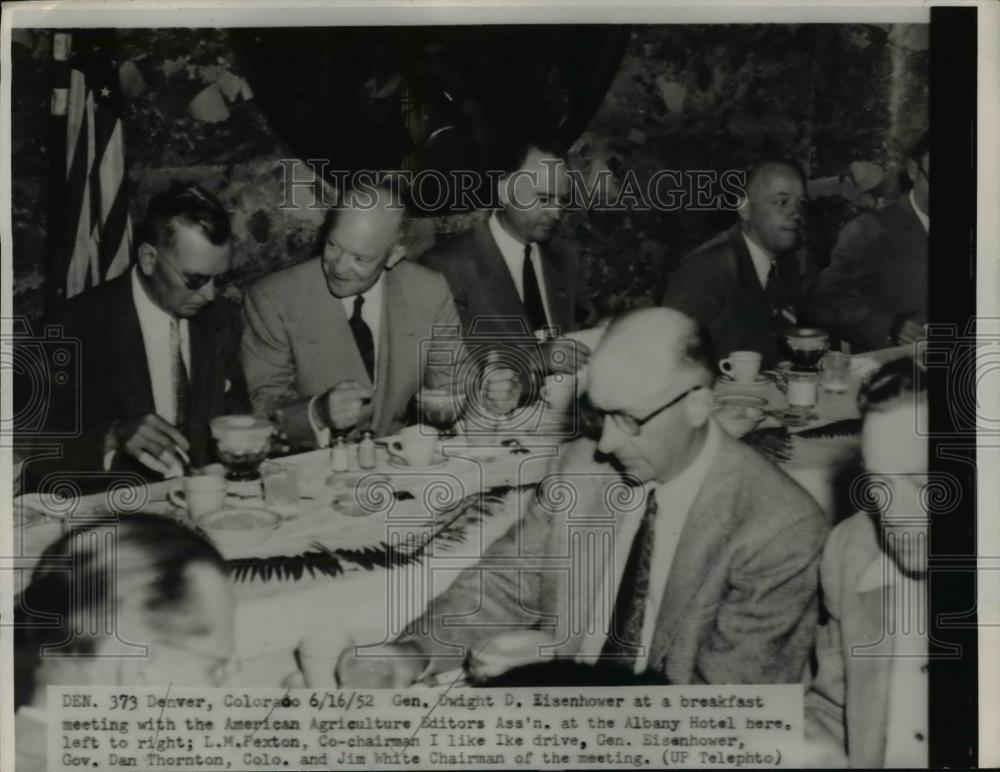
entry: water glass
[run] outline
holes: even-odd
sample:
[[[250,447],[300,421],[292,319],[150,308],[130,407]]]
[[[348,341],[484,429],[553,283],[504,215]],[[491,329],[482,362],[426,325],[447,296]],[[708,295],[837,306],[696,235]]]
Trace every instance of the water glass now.
[[[820,362],[820,370],[822,374],[822,386],[825,391],[836,393],[845,393],[848,389],[848,376],[850,371],[851,361],[850,355],[839,351],[827,353]]]

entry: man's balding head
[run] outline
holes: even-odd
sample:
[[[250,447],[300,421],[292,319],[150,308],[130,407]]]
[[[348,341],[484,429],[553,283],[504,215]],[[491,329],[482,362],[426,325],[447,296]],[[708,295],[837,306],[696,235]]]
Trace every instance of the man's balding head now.
[[[800,167],[790,160],[781,158],[767,158],[752,164],[746,173],[746,197],[739,211],[740,225],[746,235],[773,255],[797,247],[801,241],[806,199],[805,190],[805,177]]]
[[[623,428],[623,422],[610,417],[604,420],[599,448],[601,452],[614,455],[626,470],[644,480],[668,480],[685,468],[702,445],[711,402],[712,372],[707,344],[696,323],[681,312],[667,308],[650,308],[628,313],[611,323],[590,359],[588,397],[597,409],[608,414],[619,414],[638,421],[654,416],[641,426],[639,436],[630,436]],[[679,397],[678,402],[655,415],[656,411]]]
[[[403,257],[405,250],[400,243],[404,222],[405,210],[396,192],[384,187],[369,187],[346,190],[324,225],[324,237],[321,249],[323,266],[330,292],[340,298],[361,294],[374,285],[385,269],[393,266]]]

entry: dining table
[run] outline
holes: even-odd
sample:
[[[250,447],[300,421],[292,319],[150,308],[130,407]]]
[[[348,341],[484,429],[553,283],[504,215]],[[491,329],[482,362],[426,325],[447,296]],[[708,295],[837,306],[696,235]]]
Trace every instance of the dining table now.
[[[234,665],[234,685],[266,687],[302,685],[298,652],[305,641],[321,641],[330,653],[329,687],[337,653],[350,644],[365,645],[390,641],[423,614],[431,599],[443,592],[463,570],[476,564],[489,546],[518,521],[561,444],[573,436],[571,412],[550,410],[541,402],[518,410],[518,420],[443,437],[431,466],[415,468],[389,453],[385,439],[377,444],[374,468],[361,469],[354,454],[346,471],[333,471],[329,447],[275,459],[296,477],[299,503],[276,511],[276,522],[261,533],[241,534],[237,540],[214,538],[229,566],[235,601],[236,658]],[[911,353],[907,346],[856,356],[846,391],[837,394],[820,390],[814,418],[802,426],[783,427],[776,416],[787,402],[772,377],[753,384],[717,383],[716,395],[753,395],[767,400],[767,418],[759,428],[780,431],[786,452],[774,460],[809,492],[833,520],[837,518],[833,484],[838,470],[858,457],[858,433],[840,430],[824,437],[821,428],[858,419],[857,396],[864,375],[880,364]],[[117,489],[80,497],[32,492],[14,498],[15,548],[21,550],[15,585],[27,579],[33,559],[71,524],[105,516],[125,517],[134,512],[154,512],[191,522],[169,495],[181,482],[175,478],[134,489]],[[269,509],[262,493],[242,484],[226,498],[229,509]]]

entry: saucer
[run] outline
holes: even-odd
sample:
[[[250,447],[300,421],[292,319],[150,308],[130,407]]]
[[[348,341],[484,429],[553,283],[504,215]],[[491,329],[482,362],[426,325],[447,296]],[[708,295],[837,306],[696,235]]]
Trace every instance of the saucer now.
[[[421,466],[412,466],[402,459],[390,454],[388,462],[391,467],[403,469],[429,469],[441,467],[448,462],[448,458],[440,454],[436,454],[434,460],[429,464]]]
[[[768,413],[787,427],[802,427],[818,419],[818,414],[811,410],[805,413],[796,409],[787,408],[771,411]]]
[[[720,375],[718,379],[720,383],[728,385],[738,386],[753,387],[761,386],[771,382],[771,379],[763,373],[759,373],[753,382],[749,382],[741,381],[737,381],[727,374]]]
[[[715,401],[717,405],[725,407],[735,406],[740,407],[754,407],[763,408],[768,404],[768,400],[762,396],[739,394],[716,395]]]

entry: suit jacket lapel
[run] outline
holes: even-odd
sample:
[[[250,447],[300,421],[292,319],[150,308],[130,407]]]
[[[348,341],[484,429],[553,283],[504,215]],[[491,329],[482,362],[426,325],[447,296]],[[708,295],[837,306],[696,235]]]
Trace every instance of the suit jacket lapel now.
[[[525,309],[519,295],[511,273],[489,228],[488,223],[484,222],[476,226],[475,233],[478,254],[480,255],[481,286],[489,289],[489,296],[493,313],[499,316],[524,316]]]
[[[341,299],[330,294],[318,257],[313,261],[315,269],[301,273],[302,283],[299,288],[301,301],[297,305],[297,332],[307,340],[321,366],[322,382],[331,385],[346,380],[352,380],[371,385],[368,375],[349,325],[348,316]]]
[[[738,484],[738,471],[726,438],[720,437],[716,460],[693,501],[678,542],[658,614],[648,660],[650,668],[659,670],[680,627],[679,622],[713,564],[714,553],[723,537],[728,524],[719,514],[732,511],[721,500],[730,496]],[[669,513],[661,509],[660,517]]]
[[[130,275],[126,274],[121,284],[122,290],[120,295],[109,299],[109,304],[113,303],[121,309],[120,313],[111,317],[112,323],[106,333],[110,339],[107,350],[114,353],[114,359],[110,362],[111,376],[102,379],[114,396],[114,401],[119,407],[117,416],[138,416],[155,410],[145,347],[134,300],[132,296]]]
[[[542,249],[542,265],[550,316],[549,323],[558,326],[560,335],[564,334],[574,329],[574,316],[573,299],[566,284],[565,272],[563,268],[561,256],[557,250],[550,245],[545,245]]]
[[[378,362],[376,378],[374,412],[372,419],[373,432],[383,434],[401,400],[408,399],[406,371],[417,361],[418,350],[415,338],[418,319],[411,306],[404,287],[392,270],[385,272],[382,303],[382,313],[379,335]]]
[[[884,587],[857,594],[859,607],[852,617],[857,620],[856,625],[847,630],[846,645],[855,648],[844,653],[848,674],[847,734],[850,739],[850,753],[852,766],[881,767],[884,763],[888,717],[888,698],[895,644],[886,633]],[[841,620],[842,627],[846,628],[847,618]]]

